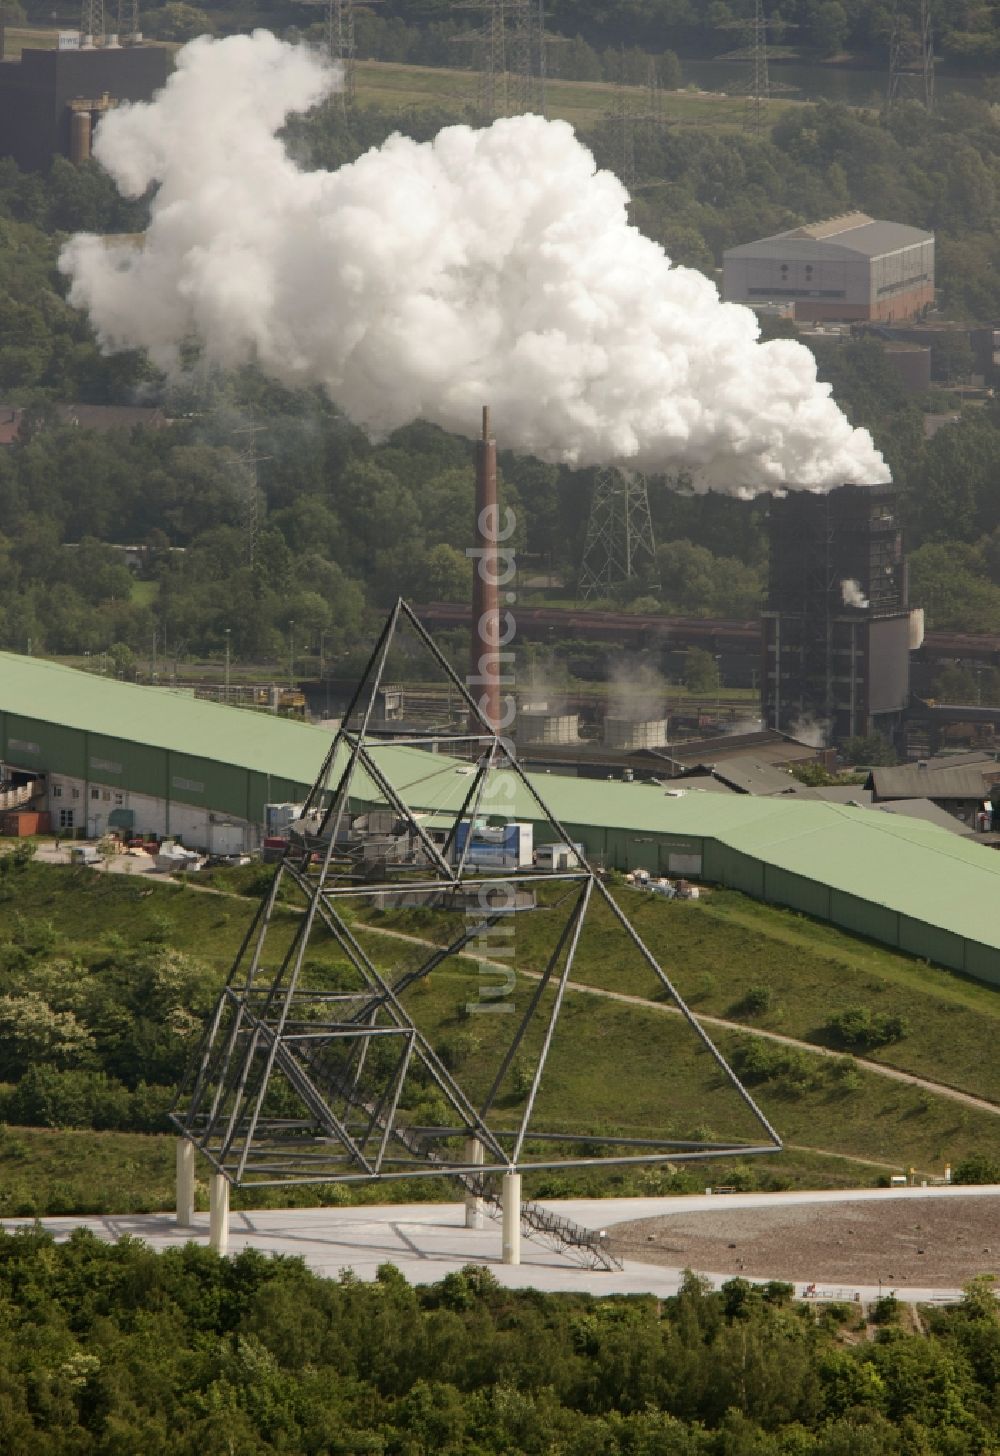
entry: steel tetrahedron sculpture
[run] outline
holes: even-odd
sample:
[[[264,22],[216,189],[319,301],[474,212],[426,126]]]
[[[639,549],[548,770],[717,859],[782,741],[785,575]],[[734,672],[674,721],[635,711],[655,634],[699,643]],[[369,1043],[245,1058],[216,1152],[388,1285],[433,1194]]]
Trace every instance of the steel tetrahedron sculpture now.
[[[512,743],[493,728],[405,601],[393,607],[319,774],[290,829],[287,849],[254,915],[175,1100],[173,1124],[235,1186],[338,1183],[449,1175],[487,1197],[495,1175],[586,1166],[671,1163],[780,1150],[779,1137],[675,988],[601,875],[587,863],[518,762]],[[405,638],[451,698],[450,721],[411,729],[384,718]],[[628,1045],[617,1037],[621,1005],[600,991],[633,991],[644,976],[664,1012],[647,1046]],[[692,1095],[730,1091],[736,1132],[728,1138],[705,1130],[691,1113]],[[594,1056],[617,1068],[620,1087],[637,1094],[634,1119],[602,1109]],[[528,823],[543,867],[509,847]],[[580,966],[583,937],[598,951],[599,978]]]

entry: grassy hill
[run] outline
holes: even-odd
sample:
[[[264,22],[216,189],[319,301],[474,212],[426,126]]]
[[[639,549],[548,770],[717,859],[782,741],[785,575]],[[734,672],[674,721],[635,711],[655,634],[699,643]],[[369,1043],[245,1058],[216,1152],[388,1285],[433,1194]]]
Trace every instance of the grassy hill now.
[[[754,1096],[789,1146],[781,1156],[686,1170],[590,1175],[574,1172],[534,1175],[534,1192],[552,1194],[587,1189],[680,1189],[733,1181],[753,1186],[864,1185],[910,1164],[929,1176],[975,1152],[993,1153],[1000,1125],[992,1113],[867,1070],[849,1056],[827,1056],[755,1037],[763,1029],[819,1043],[834,1041],[826,1023],[834,1011],[861,1004],[898,1015],[905,1029],[899,1039],[871,1053],[885,1063],[999,1103],[997,1074],[990,1051],[1000,1026],[1000,993],[726,891],[696,903],[664,902],[620,890],[640,932],[694,1008],[738,1024],[710,1032],[725,1055],[744,1068]],[[229,892],[263,876],[260,870],[215,876],[217,893],[84,870],[31,865],[0,880],[0,998],[33,993],[61,1010],[58,985],[74,975],[79,1016],[92,1027],[101,1068],[133,1086],[146,1075],[153,1085],[136,1093],[142,1108],[164,1108],[170,1096],[168,1069],[183,1062],[186,1047],[174,1040],[171,1063],[158,1043],[164,1025],[186,1015],[189,1040],[216,991],[253,913],[254,900]],[[750,1136],[751,1124],[679,1016],[665,1014],[666,995],[637,957],[612,938],[611,916],[600,910],[582,938],[573,978],[577,984],[650,1001],[645,1005],[569,989],[542,1087],[538,1116],[550,1130],[570,1127],[641,1135],[654,1126],[684,1138]],[[171,1138],[129,1132],[127,1111],[111,1131],[91,1133],[75,1113],[68,1127],[8,1127],[0,1137],[0,1213],[157,1208],[170,1203],[172,1179]],[[486,1085],[510,1019],[472,1015],[481,968],[467,959],[413,987],[406,1009],[473,1090]],[[424,911],[384,915],[357,934],[384,971],[400,971],[422,958],[423,948],[398,938],[399,931],[424,937],[432,927]],[[524,1005],[561,923],[556,907],[516,919],[517,1005]],[[148,966],[168,950],[184,957],[182,1005],[159,1004]],[[337,946],[327,937],[310,944],[307,972],[319,986],[345,971]],[[296,907],[278,907],[268,962],[273,964],[299,922]],[[445,1184],[397,1189],[407,1198],[448,1196]],[[508,1090],[500,1112],[514,1120],[526,1088]],[[243,1194],[243,1206],[288,1201],[286,1193]],[[9,1029],[0,999],[0,1053]],[[349,1196],[385,1198],[385,1188]]]
[[[453,116],[456,121],[470,119],[478,94],[478,73],[456,68],[427,67],[364,60],[356,65],[357,104],[396,114],[432,110]],[[552,79],[547,82],[548,115],[570,121],[578,129],[588,130],[613,113],[620,88],[609,82],[580,82]],[[701,92],[694,88],[664,93],[664,115],[673,124],[739,130],[743,125],[744,97]],[[6,32],[6,52],[9,59],[19,56],[23,48],[48,49],[56,47],[59,31],[50,27],[10,26]],[[633,85],[625,88],[631,113],[644,115],[648,101],[645,88]],[[788,108],[803,103],[779,99],[768,102],[768,116],[773,123]]]
[[[393,112],[430,109],[452,113],[458,121],[466,118],[477,97],[478,76],[470,71],[366,61],[357,65],[357,95],[359,104]],[[614,112],[620,89],[610,82],[579,82],[549,79],[546,88],[548,116],[568,120],[576,129],[589,130]],[[668,122],[685,126],[711,126],[739,130],[743,125],[744,98],[684,89],[663,94],[664,113]],[[646,92],[642,87],[624,87],[632,114],[643,115],[647,106]],[[769,102],[768,113],[772,123],[787,109],[802,103],[780,100]]]

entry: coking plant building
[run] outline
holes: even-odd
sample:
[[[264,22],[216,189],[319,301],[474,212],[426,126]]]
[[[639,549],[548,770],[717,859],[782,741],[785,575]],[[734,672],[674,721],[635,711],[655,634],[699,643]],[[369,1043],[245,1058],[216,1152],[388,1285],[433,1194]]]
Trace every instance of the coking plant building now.
[[[854,212],[797,228],[728,249],[724,254],[724,296],[727,301],[759,306],[774,304],[791,305],[795,319],[815,321],[908,320],[934,303],[934,234],[913,227]]]

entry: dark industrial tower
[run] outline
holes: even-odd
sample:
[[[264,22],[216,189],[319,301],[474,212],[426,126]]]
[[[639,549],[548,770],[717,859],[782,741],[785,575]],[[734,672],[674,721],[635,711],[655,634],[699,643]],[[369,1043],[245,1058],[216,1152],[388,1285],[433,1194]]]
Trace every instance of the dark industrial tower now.
[[[762,619],[762,711],[767,726],[789,732],[819,731],[828,744],[878,731],[891,740],[899,739],[909,692],[910,616],[906,566],[893,486],[844,486],[825,495],[796,490],[773,502],[770,518],[770,562],[767,606]]]

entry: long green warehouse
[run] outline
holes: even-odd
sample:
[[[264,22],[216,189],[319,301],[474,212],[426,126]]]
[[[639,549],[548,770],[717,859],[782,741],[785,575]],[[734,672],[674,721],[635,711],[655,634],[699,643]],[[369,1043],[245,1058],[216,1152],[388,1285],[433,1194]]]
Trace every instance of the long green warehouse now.
[[[818,801],[730,796],[544,774],[531,776],[531,785],[573,840],[584,843],[589,856],[611,867],[702,878],[796,910],[1000,986],[1000,855],[936,826],[864,809]],[[44,780],[43,799],[57,830],[98,835],[111,826],[182,839],[185,844],[223,852],[259,843],[267,803],[300,801],[318,772],[331,738],[326,730],[208,702],[172,691],[120,683],[33,658],[0,653],[0,762],[16,775]],[[429,814],[459,808],[468,786],[469,765],[415,748],[384,746],[378,750],[380,766],[411,806]],[[536,801],[513,784],[507,813],[535,823],[538,842],[547,837]],[[382,802],[373,784],[357,784],[358,804]]]

